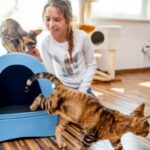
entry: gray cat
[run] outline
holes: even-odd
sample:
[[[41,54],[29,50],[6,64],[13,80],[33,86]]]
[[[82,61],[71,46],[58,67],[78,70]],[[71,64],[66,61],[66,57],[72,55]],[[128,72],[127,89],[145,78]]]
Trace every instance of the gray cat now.
[[[6,19],[5,22],[4,20],[0,26],[0,36],[2,43],[2,44],[7,51],[10,52],[26,52],[31,49],[33,49],[35,48],[37,43],[36,38],[36,36],[43,30],[33,30],[29,32],[24,31],[19,23],[13,19]]]

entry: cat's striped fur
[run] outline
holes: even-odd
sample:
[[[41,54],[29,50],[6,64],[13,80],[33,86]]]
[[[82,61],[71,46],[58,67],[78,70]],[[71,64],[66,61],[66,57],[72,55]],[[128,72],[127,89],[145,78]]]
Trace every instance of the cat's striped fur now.
[[[147,136],[149,134],[149,130],[150,126],[147,120],[150,116],[144,117],[143,110],[144,112],[144,104],[142,104],[137,108],[129,115],[125,115],[115,110],[108,109],[101,104],[97,98],[85,93],[78,90],[72,89],[65,86],[53,75],[48,73],[38,73],[30,77],[27,81],[27,85],[26,90],[28,90],[32,83],[36,80],[40,78],[46,78],[52,81],[56,85],[54,92],[47,98],[40,94],[33,102],[30,107],[31,110],[36,110],[39,106],[50,114],[57,114],[61,116],[61,119],[60,119],[56,129],[56,139],[58,144],[60,148],[65,146],[64,145],[61,140],[61,135],[63,130],[68,122],[73,122],[81,126],[85,130],[85,134],[82,144],[83,142],[82,150],[86,150],[90,147],[92,143],[98,140],[109,139],[112,144],[116,150],[123,149],[121,144],[120,139],[123,134],[127,132],[132,132],[137,135],[143,136]]]

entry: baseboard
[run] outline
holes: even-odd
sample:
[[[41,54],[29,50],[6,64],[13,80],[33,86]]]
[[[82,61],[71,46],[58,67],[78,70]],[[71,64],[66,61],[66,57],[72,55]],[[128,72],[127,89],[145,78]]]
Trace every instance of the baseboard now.
[[[150,71],[150,67],[146,67],[144,68],[136,68],[130,69],[116,70],[115,73],[116,75],[126,73],[131,73],[144,72]]]

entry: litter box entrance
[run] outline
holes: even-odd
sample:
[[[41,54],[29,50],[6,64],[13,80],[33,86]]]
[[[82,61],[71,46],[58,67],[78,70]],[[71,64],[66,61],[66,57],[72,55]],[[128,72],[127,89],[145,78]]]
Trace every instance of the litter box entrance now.
[[[29,108],[30,104],[32,103],[36,96],[38,96],[41,92],[40,87],[38,81],[36,81],[32,84],[31,89],[29,93],[25,93],[25,89],[26,81],[28,78],[34,74],[29,68],[23,65],[12,65],[10,66],[9,66],[2,71],[0,75],[0,114],[13,113],[27,112],[30,111]]]

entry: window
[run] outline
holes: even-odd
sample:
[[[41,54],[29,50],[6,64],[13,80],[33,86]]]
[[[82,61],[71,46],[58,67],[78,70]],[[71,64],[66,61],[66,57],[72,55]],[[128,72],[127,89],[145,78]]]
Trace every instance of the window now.
[[[78,16],[79,10],[79,5],[78,0],[70,0],[72,7],[73,15],[73,19],[76,20]]]
[[[46,4],[48,0],[38,0],[40,1],[34,0],[0,0],[0,12],[1,10],[0,17],[0,23],[7,18],[13,18],[17,20],[24,28],[28,30],[36,28],[41,27],[43,22],[42,21],[42,13],[44,5]],[[78,13],[78,4],[77,0],[70,0],[72,4],[73,10],[73,15],[76,19],[76,17]]]
[[[1,0],[0,3],[0,8],[1,12],[0,17],[0,21],[5,20],[7,18],[13,18],[17,20],[25,29],[31,29],[39,27],[42,25],[42,12],[43,8],[47,1],[48,0],[43,0],[39,1],[35,0]]]
[[[111,18],[109,17],[116,18],[126,18],[139,19],[143,19],[145,16],[145,12],[143,12],[147,9],[144,9],[146,4],[145,1],[146,0],[101,0],[97,2],[92,2],[91,5],[91,17],[94,18],[100,17],[104,17]]]

